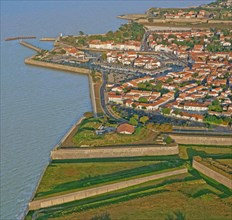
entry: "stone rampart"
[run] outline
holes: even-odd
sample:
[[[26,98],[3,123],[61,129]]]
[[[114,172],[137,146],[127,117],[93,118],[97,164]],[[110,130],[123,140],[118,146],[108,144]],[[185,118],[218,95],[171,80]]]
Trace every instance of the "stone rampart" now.
[[[181,144],[188,144],[207,145],[226,145],[224,146],[232,145],[232,135],[230,136],[209,135],[200,135],[186,134],[175,134],[169,133],[170,137],[176,141],[176,143]]]
[[[44,199],[36,200],[33,201],[29,203],[29,210],[34,210],[48,207],[74,201],[79,200],[109,192],[125,188],[143,183],[147,182],[149,181],[176,175],[187,173],[187,168],[184,168],[180,169],[167,172],[156,174],[149,176],[139,178],[111,184],[97,187],[89,189],[71,193],[65,194],[67,195],[56,196]]]
[[[53,160],[66,159],[74,159],[95,158],[106,158],[125,157],[146,156],[151,156],[170,155],[174,155],[179,153],[178,145],[164,146],[166,145],[155,145],[153,146],[138,146],[130,147],[132,146],[126,147],[128,146],[106,147],[85,147],[73,149],[74,148],[55,150],[51,152],[51,159]]]
[[[193,165],[192,166],[201,173],[209,177],[226,186],[231,189],[232,189],[232,180],[221,174],[211,169],[205,165],[200,162],[199,162],[194,159],[193,161]]]

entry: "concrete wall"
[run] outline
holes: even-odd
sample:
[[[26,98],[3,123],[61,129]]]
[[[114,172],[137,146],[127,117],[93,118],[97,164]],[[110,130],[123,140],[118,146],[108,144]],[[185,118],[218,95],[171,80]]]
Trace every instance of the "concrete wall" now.
[[[220,136],[214,135],[216,136],[210,135],[211,136],[205,135],[201,135],[179,134],[175,134],[169,133],[170,137],[174,139],[178,144],[190,144],[207,145],[232,145],[232,135],[230,136]]]
[[[192,164],[193,168],[194,168],[203,174],[209,177],[226,186],[231,189],[232,189],[232,180],[213,170],[199,162],[195,160],[193,160],[193,166]]]
[[[107,185],[94,188],[66,194],[66,195],[57,196],[45,199],[36,200],[29,203],[29,210],[34,210],[48,207],[65,203],[82,199],[90,197],[109,192],[121,189],[140,184],[145,182],[162,178],[181,174],[187,173],[187,169],[186,168],[182,168],[182,169],[171,171],[144,177],[126,181],[121,182]]]
[[[75,67],[59,64],[50,63],[41,61],[33,60],[32,58],[28,58],[26,59],[25,60],[25,64],[33,65],[41,67],[50,68],[59,70],[72,72],[77,73],[90,74],[90,70],[88,69],[83,68]]]
[[[105,158],[124,157],[145,156],[171,155],[174,155],[179,153],[178,145],[167,146],[161,145],[157,145],[153,146],[144,146],[126,147],[122,146],[116,147],[94,147],[70,149],[63,149],[55,150],[51,152],[51,157],[53,160],[62,159],[72,159],[93,158]]]

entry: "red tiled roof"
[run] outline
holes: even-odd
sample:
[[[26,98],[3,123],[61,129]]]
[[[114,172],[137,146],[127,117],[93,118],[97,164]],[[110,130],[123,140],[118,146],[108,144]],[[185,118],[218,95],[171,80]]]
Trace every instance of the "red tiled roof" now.
[[[131,125],[127,123],[126,123],[119,125],[117,128],[117,132],[120,133],[126,133],[124,132],[132,134],[135,130],[134,126]]]

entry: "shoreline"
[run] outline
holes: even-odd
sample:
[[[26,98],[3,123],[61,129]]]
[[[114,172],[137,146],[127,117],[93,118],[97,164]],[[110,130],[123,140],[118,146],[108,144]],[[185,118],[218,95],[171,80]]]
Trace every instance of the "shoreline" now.
[[[34,55],[33,57],[26,58],[24,62],[25,62],[25,64],[34,66],[38,67],[54,69],[55,70],[68,72],[82,74],[88,75],[88,81],[90,92],[90,97],[93,110],[93,111],[96,110],[96,106],[95,95],[94,91],[92,78],[90,74],[90,69],[87,69],[76,67],[62,66],[64,65],[59,64],[45,63],[47,62],[33,60]],[[29,211],[29,203],[32,202],[36,192],[47,169],[52,160],[51,153],[52,155],[52,151],[56,151],[58,148],[69,136],[82,121],[82,120],[86,117],[82,116],[81,117],[77,119],[77,121],[73,124],[59,141],[50,152],[49,159],[49,161],[45,166],[39,177],[38,181],[32,194],[29,202],[25,211],[23,215],[22,220],[24,220]]]

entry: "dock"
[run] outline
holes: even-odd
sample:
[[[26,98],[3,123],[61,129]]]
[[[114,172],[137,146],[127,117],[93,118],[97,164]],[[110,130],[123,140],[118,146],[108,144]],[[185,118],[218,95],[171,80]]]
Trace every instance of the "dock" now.
[[[56,41],[57,38],[41,38],[40,41]]]
[[[34,50],[39,53],[42,52],[42,49],[35,46],[25,41],[20,41],[20,44],[33,50]]]

